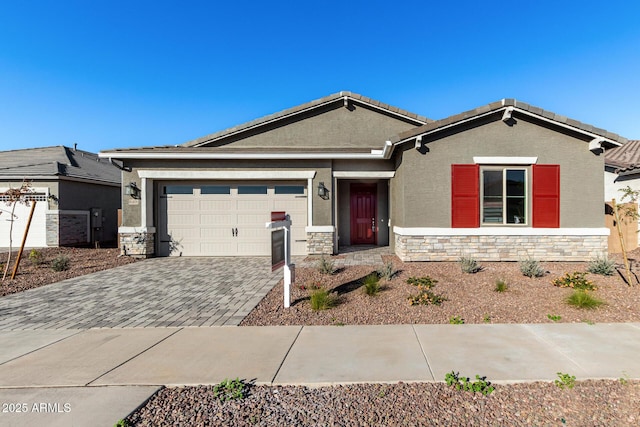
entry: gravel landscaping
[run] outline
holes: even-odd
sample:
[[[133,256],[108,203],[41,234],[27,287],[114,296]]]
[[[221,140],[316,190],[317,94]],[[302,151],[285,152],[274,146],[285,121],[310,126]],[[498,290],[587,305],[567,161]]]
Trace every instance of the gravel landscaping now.
[[[37,250],[41,255],[37,264],[33,257],[29,258],[30,250],[25,250],[22,255],[18,271],[14,280],[9,280],[17,255],[17,251],[13,252],[8,276],[4,281],[0,281],[0,296],[6,295],[42,286],[94,272],[108,269],[134,262],[135,258],[127,257],[120,257],[118,248],[95,249],[91,248],[72,248],[62,247],[58,248],[45,248]],[[58,272],[52,269],[52,261],[58,256],[66,256],[69,260],[69,269]],[[7,252],[0,252],[0,279],[7,259]]]
[[[373,426],[427,426],[431,425],[454,426],[629,426],[640,424],[640,382],[621,380],[615,381],[590,380],[579,382],[571,389],[562,389],[552,383],[532,383],[497,385],[495,391],[488,395],[456,390],[443,383],[364,384],[311,388],[300,386],[273,387],[265,386],[251,387],[245,399],[222,402],[215,397],[212,386],[162,389],[142,408],[126,419],[130,425],[139,426]]]

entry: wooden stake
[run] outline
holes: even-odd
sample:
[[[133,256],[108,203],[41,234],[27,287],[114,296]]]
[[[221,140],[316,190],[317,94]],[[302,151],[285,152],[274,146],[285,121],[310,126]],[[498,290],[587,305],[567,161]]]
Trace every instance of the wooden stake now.
[[[31,222],[35,209],[37,201],[33,200],[30,212],[28,219],[23,237],[22,243],[12,272],[11,279],[12,280],[14,279],[20,262],[21,256],[23,252]]]
[[[632,282],[630,269],[626,251],[622,230],[620,224],[620,219],[618,211],[618,208],[616,204],[615,197],[612,200],[612,206],[614,214],[614,218],[621,246],[625,269],[626,270],[628,286],[632,286]]]

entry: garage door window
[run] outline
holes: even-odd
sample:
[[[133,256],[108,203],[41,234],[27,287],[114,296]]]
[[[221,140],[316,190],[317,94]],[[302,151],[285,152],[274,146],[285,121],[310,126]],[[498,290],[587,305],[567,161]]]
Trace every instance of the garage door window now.
[[[219,185],[216,185],[212,186],[202,186],[201,189],[201,194],[231,194],[231,187],[229,186]]]
[[[250,185],[248,186],[238,186],[238,193],[239,195],[248,194],[262,194],[266,195],[267,193],[267,186],[256,185],[254,186]]]
[[[304,186],[282,185],[279,185],[275,186],[275,194],[304,194],[304,190],[305,188]]]
[[[165,194],[193,194],[193,186],[179,185],[173,185],[169,186],[165,186]]]

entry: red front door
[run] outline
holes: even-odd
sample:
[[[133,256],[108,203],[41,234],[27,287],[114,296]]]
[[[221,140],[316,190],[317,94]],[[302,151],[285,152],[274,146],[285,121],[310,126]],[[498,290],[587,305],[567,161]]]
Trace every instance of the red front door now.
[[[350,188],[350,204],[351,226],[351,245],[368,244],[376,244],[376,197],[377,189],[375,184],[352,184]]]

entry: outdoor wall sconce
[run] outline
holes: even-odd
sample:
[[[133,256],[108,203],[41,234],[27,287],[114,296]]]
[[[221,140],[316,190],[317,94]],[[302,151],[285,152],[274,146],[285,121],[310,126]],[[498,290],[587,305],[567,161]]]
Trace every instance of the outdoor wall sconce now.
[[[325,200],[329,198],[328,194],[329,192],[329,190],[325,187],[324,182],[320,182],[318,186],[318,196],[323,199]]]
[[[131,182],[126,186],[125,187],[125,194],[130,196],[135,199],[139,199],[141,190],[138,188],[135,182]]]

